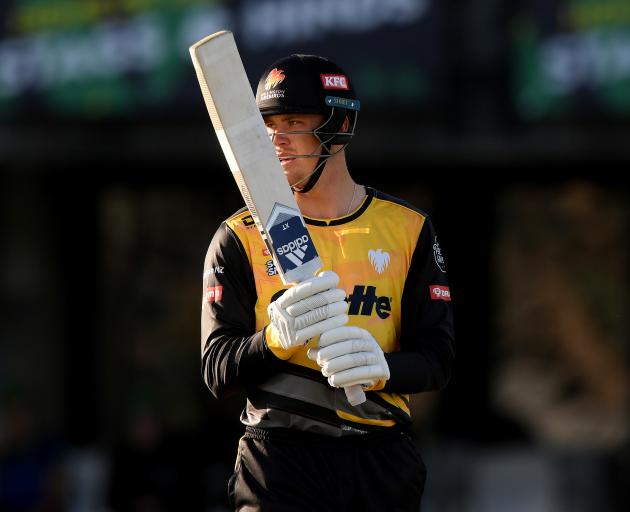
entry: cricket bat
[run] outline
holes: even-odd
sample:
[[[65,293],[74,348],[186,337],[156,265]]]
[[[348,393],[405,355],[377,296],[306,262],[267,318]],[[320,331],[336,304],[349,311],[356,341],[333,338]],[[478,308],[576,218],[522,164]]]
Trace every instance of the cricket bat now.
[[[297,283],[313,276],[321,268],[322,264],[274,149],[258,108],[232,33],[226,30],[212,34],[192,45],[190,52],[205,103],[218,139],[230,169],[258,229],[272,257],[277,270],[284,284]],[[365,401],[365,395],[361,386],[357,385],[345,388],[346,395],[351,405],[357,405]]]

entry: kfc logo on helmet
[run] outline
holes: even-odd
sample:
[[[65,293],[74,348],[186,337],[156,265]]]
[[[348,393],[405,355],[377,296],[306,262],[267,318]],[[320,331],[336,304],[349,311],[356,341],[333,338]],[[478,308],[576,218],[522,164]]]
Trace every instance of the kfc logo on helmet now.
[[[282,82],[285,78],[284,71],[276,68],[273,68],[268,75],[265,80],[265,90],[269,91],[270,89],[274,88]]]
[[[206,288],[206,292],[205,296],[207,302],[219,302],[222,300],[223,286],[217,285],[219,286],[211,286]]]
[[[348,80],[345,75],[335,74],[322,74],[320,75],[324,89],[335,89],[348,90],[349,88]]]
[[[431,299],[434,300],[441,300],[445,301],[450,302],[451,300],[450,290],[448,286],[436,285],[430,285],[429,287]]]

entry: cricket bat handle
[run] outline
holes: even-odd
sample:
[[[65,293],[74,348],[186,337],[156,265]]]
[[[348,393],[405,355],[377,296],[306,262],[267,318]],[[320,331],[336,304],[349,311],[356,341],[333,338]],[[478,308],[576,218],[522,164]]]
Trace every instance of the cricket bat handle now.
[[[358,385],[349,386],[344,388],[345,393],[349,403],[353,406],[358,405],[366,401],[366,397],[361,385],[357,384]]]

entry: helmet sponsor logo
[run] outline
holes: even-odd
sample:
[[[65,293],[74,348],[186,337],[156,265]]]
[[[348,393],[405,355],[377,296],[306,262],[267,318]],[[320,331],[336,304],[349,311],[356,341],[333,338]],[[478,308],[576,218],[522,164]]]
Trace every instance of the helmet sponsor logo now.
[[[390,254],[387,252],[383,252],[380,248],[376,250],[369,249],[368,256],[371,263],[373,267],[374,267],[378,274],[382,274],[388,266],[390,262]]]
[[[222,300],[223,286],[219,285],[215,286],[211,286],[206,288],[205,298],[207,302],[219,302]]]
[[[348,90],[349,88],[348,78],[344,75],[336,74],[320,74],[324,90],[325,89],[335,89]]]
[[[274,88],[280,84],[285,78],[284,71],[276,68],[273,68],[268,75],[265,80],[265,90],[268,91]]]
[[[451,297],[450,290],[448,286],[436,285],[430,285],[429,288],[430,292],[430,296],[432,300],[441,300],[449,302],[451,301]]]

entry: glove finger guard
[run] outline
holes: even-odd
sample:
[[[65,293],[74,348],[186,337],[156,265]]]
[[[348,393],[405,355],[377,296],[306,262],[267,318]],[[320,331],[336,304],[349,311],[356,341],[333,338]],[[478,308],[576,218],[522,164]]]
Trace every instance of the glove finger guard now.
[[[307,355],[310,359],[315,361],[320,365],[323,375],[328,378],[328,382],[335,387],[345,387],[360,384],[369,387],[374,386],[377,381],[386,381],[390,378],[389,368],[382,349],[368,331],[357,327],[344,326],[333,330],[324,332],[319,340],[317,349],[310,349]]]
[[[345,291],[337,288],[330,288],[337,285],[339,281],[337,274],[331,271],[326,271],[287,290],[275,301],[270,304],[267,309],[274,338],[284,351],[302,344],[311,338],[331,329],[335,329],[347,323],[348,319],[346,314],[348,306],[345,300]]]
[[[279,307],[285,309],[289,306],[309,297],[324,291],[336,288],[339,282],[339,277],[335,272],[329,271],[325,271],[290,288],[275,301]]]

